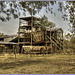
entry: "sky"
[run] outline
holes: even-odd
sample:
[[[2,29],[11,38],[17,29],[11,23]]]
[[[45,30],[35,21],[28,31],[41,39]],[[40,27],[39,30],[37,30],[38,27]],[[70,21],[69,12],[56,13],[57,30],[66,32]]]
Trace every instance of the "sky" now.
[[[57,10],[58,6],[56,3],[53,7],[53,11],[55,12],[56,16],[54,16],[54,14],[49,13],[51,12],[46,13],[45,10],[45,8],[44,8],[39,12],[41,13],[37,13],[35,16],[35,17],[39,17],[44,15],[48,17],[48,20],[56,24],[56,27],[61,28],[63,29],[64,33],[68,33],[69,31],[68,32],[69,26],[67,21],[63,21],[62,17],[62,13]],[[17,34],[19,25],[19,18],[17,19],[13,19],[13,17],[10,21],[4,22],[0,21],[0,32],[5,34],[8,35],[13,35]],[[29,16],[30,16],[28,12],[26,13],[26,17]],[[23,15],[19,16],[22,17],[23,17]],[[3,14],[2,13],[2,15],[3,15]]]

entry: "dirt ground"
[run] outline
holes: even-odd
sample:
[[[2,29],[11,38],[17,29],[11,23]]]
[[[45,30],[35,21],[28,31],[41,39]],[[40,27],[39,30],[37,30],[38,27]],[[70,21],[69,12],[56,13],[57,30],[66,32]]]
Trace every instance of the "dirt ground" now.
[[[53,54],[46,55],[42,56],[44,55],[33,55],[31,58],[30,55],[21,54],[17,54],[16,56],[16,60],[15,57],[15,55],[13,54],[0,54],[0,74],[75,74],[75,55],[71,55],[57,54],[51,55]]]

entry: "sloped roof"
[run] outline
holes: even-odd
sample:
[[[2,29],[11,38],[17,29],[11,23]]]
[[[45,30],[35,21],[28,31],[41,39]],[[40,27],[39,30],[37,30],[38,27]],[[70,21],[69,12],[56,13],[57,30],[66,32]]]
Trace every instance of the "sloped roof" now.
[[[0,44],[4,45],[7,44],[14,44],[14,45],[19,43],[9,42],[0,42]]]
[[[63,30],[60,28],[56,28],[52,29],[47,29],[47,31],[54,31]]]
[[[31,16],[29,17],[24,17],[18,18],[22,20],[28,21],[32,20],[32,17],[33,17],[33,20],[41,20],[39,18],[32,16]]]
[[[16,37],[18,35],[4,35],[6,36],[1,36],[0,38],[5,38],[12,37]]]

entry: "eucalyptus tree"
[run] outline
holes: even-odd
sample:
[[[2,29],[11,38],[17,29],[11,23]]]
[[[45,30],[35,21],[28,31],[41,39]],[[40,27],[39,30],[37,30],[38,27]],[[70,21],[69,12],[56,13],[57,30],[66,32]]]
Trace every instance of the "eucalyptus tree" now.
[[[48,19],[45,15],[41,18],[40,22],[44,27],[53,28],[55,27],[55,23],[52,22],[48,20]]]
[[[49,12],[54,14],[55,16],[56,14],[57,13],[53,12],[53,7],[50,6],[55,6],[53,5],[58,4],[58,11],[62,13],[62,17],[64,20],[68,20],[69,22],[69,26],[73,29],[71,31],[74,35],[75,31],[75,1],[64,1],[66,2],[62,1],[16,1],[18,2],[14,1],[0,1],[0,20],[3,21],[9,21],[11,19],[11,15],[13,15],[13,19],[14,17],[15,19],[19,17],[21,14],[26,15],[26,11],[30,13],[31,15],[32,13],[32,4],[34,9],[33,10],[33,15],[35,15],[35,14],[40,12],[43,7],[47,8],[46,9],[47,14]],[[5,15],[1,16],[3,12],[3,14]]]

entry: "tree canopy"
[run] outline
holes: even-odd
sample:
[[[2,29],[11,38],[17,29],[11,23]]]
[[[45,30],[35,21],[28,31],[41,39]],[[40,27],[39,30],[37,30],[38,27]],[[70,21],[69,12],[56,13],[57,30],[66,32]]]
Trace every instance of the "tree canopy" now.
[[[0,37],[4,36],[4,33],[0,33]]]
[[[44,27],[48,27],[51,28],[55,27],[55,23],[49,21],[47,17],[45,15],[41,18],[40,22]]]
[[[53,8],[50,6],[56,5],[54,4],[58,4],[58,8],[59,6],[58,11],[62,13],[63,13],[62,19],[63,17],[64,20],[68,20],[69,22],[70,27],[72,28],[71,32],[74,33],[75,33],[75,1],[64,1],[66,2],[62,1],[57,1],[59,2],[55,1],[17,1],[19,2],[11,1],[5,1],[7,2],[3,1],[0,1],[0,14],[4,13],[3,14],[5,15],[1,16],[0,15],[0,20],[3,21],[7,21],[8,19],[8,22],[11,18],[11,15],[13,15],[13,18],[18,18],[21,14],[25,15],[26,11],[30,13],[31,16],[32,12],[33,9],[33,15],[35,15],[35,14],[40,12],[40,11],[44,6],[46,9],[47,14],[49,10],[50,13],[56,14],[53,12]]]

